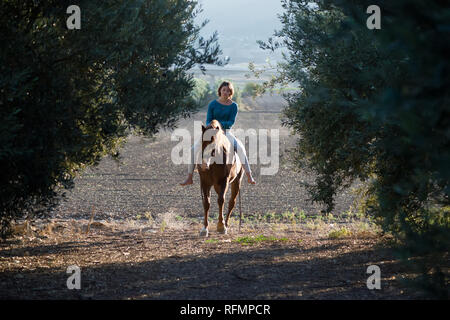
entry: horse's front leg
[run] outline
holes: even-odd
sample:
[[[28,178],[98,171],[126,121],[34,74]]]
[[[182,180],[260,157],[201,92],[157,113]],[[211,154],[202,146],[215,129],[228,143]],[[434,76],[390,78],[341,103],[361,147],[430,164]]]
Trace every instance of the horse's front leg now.
[[[228,210],[225,221],[225,226],[228,227],[229,225],[229,219],[234,208],[236,203],[237,197],[240,191],[240,180],[235,180],[231,185],[231,194],[228,205]]]
[[[225,200],[226,191],[228,186],[227,181],[226,181],[220,185],[220,191],[218,195],[219,216],[217,227],[217,231],[220,233],[225,234],[227,233],[227,229],[224,224],[223,212]]]
[[[203,193],[203,197],[204,217],[204,225],[201,231],[200,232],[200,236],[204,236],[207,237],[209,233],[208,230],[208,217],[210,206],[210,192],[211,186],[202,186]]]

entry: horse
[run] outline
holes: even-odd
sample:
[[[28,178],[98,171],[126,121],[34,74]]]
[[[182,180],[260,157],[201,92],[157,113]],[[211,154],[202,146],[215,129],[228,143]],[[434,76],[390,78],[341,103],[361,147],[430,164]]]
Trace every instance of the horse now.
[[[202,146],[201,150],[202,158],[202,163],[196,165],[200,176],[200,182],[204,211],[204,226],[200,232],[200,236],[208,236],[208,215],[210,207],[210,190],[213,185],[218,197],[219,215],[218,219],[217,230],[219,233],[226,234],[229,227],[229,219],[232,211],[236,203],[236,198],[239,193],[242,179],[244,175],[244,170],[241,162],[237,155],[235,148],[231,149],[231,144],[221,126],[218,120],[212,120],[208,126],[202,125]],[[228,204],[228,210],[224,225],[223,212],[226,192],[231,184],[231,197]]]

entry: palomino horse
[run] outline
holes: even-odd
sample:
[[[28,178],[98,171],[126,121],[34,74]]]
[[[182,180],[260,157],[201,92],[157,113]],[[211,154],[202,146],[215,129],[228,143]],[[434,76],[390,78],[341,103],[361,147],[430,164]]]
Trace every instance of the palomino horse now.
[[[212,120],[210,124],[206,127],[202,124],[202,164],[197,166],[200,177],[200,181],[204,210],[204,226],[200,233],[201,236],[208,236],[208,216],[210,205],[210,190],[213,185],[218,197],[219,215],[217,227],[217,231],[224,234],[227,234],[228,223],[231,213],[236,203],[236,198],[239,193],[244,170],[240,160],[233,151],[231,144],[224,132],[220,124],[217,120]],[[223,212],[226,192],[231,183],[231,196],[228,206],[228,210],[224,225],[223,216]]]

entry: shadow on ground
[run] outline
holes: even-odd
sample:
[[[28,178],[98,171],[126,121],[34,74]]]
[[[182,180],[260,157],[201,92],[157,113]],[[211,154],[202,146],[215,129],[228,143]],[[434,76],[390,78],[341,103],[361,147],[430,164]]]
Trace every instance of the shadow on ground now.
[[[144,258],[138,261],[107,263],[86,262],[80,258],[71,257],[52,267],[39,267],[29,270],[22,269],[4,270],[0,275],[0,298],[5,299],[220,299],[400,299],[409,299],[417,297],[416,293],[408,292],[396,281],[405,270],[392,256],[388,250],[373,246],[369,248],[336,255],[331,254],[349,246],[347,241],[340,241],[307,247],[292,244],[268,243],[258,247],[248,247],[235,243],[227,243],[228,249],[224,250],[221,243],[206,245],[203,240],[197,244],[198,251],[190,254],[176,253],[159,259],[152,256],[152,248],[142,251]],[[95,250],[110,245],[111,241],[88,243],[69,242],[60,244],[25,247],[19,250],[1,250],[0,255],[3,260],[37,256],[42,260],[47,255],[84,251],[89,248]],[[78,264],[81,269],[81,290],[69,290],[66,285],[69,275],[65,270],[71,264]],[[366,285],[367,278],[371,275],[365,272],[370,264],[375,264],[381,267],[381,290],[369,290]],[[122,240],[122,246],[130,249],[136,239]],[[184,241],[191,241],[196,237],[185,237]],[[202,250],[202,246],[208,249]]]

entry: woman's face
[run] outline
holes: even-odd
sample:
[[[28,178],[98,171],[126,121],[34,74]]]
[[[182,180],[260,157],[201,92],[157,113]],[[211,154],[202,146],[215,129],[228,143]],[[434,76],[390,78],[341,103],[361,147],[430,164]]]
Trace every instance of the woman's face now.
[[[227,99],[231,98],[231,91],[229,87],[227,86],[223,86],[220,90],[221,95],[220,95],[222,99]]]

